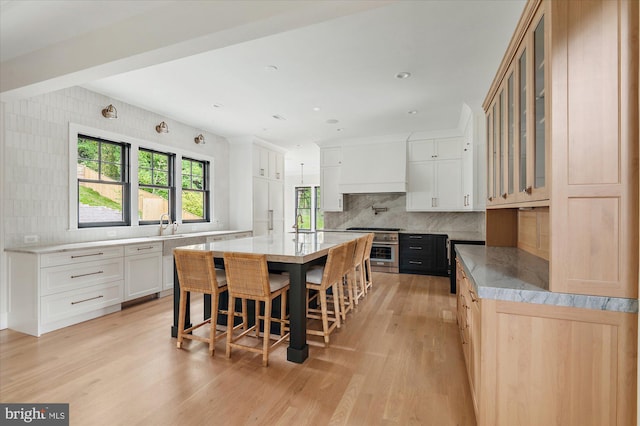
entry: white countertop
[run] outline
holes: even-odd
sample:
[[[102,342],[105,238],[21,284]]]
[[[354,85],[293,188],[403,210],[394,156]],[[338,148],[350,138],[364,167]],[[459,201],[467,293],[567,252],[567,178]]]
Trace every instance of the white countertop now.
[[[267,255],[267,260],[276,262],[305,263],[323,256],[327,254],[330,248],[362,236],[362,233],[350,232],[320,232],[311,233],[284,233],[241,239],[220,241],[179,247],[175,248],[202,251],[212,251],[214,255],[221,258],[224,252],[237,252]]]
[[[164,242],[171,241],[177,243],[182,239],[198,237],[203,237],[250,232],[250,230],[221,230],[219,231],[208,231],[192,233],[181,233],[177,235],[140,237],[132,238],[107,240],[83,242],[50,245],[38,246],[29,246],[10,248],[4,248],[8,252],[14,252],[36,254],[43,254],[73,250],[121,245],[127,245],[140,243],[157,242]]]

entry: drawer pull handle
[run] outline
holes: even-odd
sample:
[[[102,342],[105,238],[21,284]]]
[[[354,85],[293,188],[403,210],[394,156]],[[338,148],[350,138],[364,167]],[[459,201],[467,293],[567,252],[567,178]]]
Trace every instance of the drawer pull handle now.
[[[422,250],[422,247],[416,246],[410,246],[409,249],[416,250]]]
[[[85,257],[94,256],[99,256],[104,254],[103,252],[99,252],[99,253],[88,254],[82,255],[72,255],[71,258],[72,259]]]
[[[410,264],[416,264],[420,265],[423,263],[420,261],[409,261]]]
[[[99,296],[94,297],[78,301],[74,302],[71,302],[72,306],[73,305],[89,301],[105,297],[103,295],[99,295]]]
[[[422,236],[418,235],[410,235],[409,238],[412,239],[422,239]]]
[[[72,279],[86,276],[95,275],[104,273],[105,272],[101,270],[101,271],[76,275],[73,275],[69,278],[73,278]]]
[[[152,249],[153,247],[154,246],[149,246],[147,247],[137,248],[138,251]]]

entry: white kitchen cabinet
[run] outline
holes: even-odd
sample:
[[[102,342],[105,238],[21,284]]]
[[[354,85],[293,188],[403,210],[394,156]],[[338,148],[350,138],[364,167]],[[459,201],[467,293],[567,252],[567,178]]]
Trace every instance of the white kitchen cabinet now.
[[[284,228],[284,208],[283,183],[276,181],[254,178],[253,187],[253,192],[254,196],[253,203],[253,230],[255,236],[266,235],[272,233],[276,233],[283,232]]]
[[[160,292],[163,286],[163,275],[162,242],[154,242],[150,243],[130,245],[125,247],[124,268],[125,273],[124,292],[124,301],[127,301],[155,293]]]
[[[408,163],[409,175],[409,187],[406,198],[406,211],[458,211],[463,209],[464,199],[462,191],[462,160],[458,159],[448,160],[413,162]]]
[[[474,156],[472,141],[468,140],[463,143],[462,162],[462,176],[463,210],[472,210],[475,202],[474,192],[474,173],[476,168],[474,166]]]
[[[260,177],[269,177],[269,154],[271,152],[264,147],[257,145],[253,145],[253,176]]]
[[[268,170],[269,172],[268,177],[273,180],[282,181],[284,180],[284,155],[281,153],[273,151],[268,151]]]
[[[342,147],[329,147],[320,149],[320,160],[321,164],[320,171],[321,203],[321,209],[324,211],[332,211],[336,212],[343,211],[343,195],[338,188],[341,180],[342,162]]]
[[[409,162],[420,161],[432,161],[441,160],[458,159],[462,157],[464,140],[459,137],[454,137],[450,138],[429,139],[421,140],[408,141],[408,156]]]
[[[120,310],[123,297],[124,275],[123,246],[110,246],[42,253],[27,250],[7,251],[7,277],[9,281],[10,307],[8,314],[8,328],[35,336]]]
[[[338,212],[343,211],[343,195],[339,190],[339,186],[341,171],[341,167],[321,167],[320,174],[321,198],[321,209],[324,211],[329,211]]]

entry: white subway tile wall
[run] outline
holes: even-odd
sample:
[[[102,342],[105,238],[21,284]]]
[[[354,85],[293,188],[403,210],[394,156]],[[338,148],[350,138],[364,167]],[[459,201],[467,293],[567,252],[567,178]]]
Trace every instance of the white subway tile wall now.
[[[229,186],[228,178],[229,144],[225,138],[194,128],[159,115],[79,87],[73,87],[24,100],[6,103],[4,107],[5,141],[4,162],[3,213],[4,247],[25,246],[24,237],[28,235],[37,235],[39,245],[156,235],[158,230],[151,226],[129,227],[118,228],[114,237],[109,229],[93,229],[69,230],[69,122],[167,146],[168,151],[174,148],[191,151],[195,157],[199,153],[214,158],[214,209],[212,213],[215,223],[196,225],[198,231],[223,229],[228,222]],[[118,118],[114,120],[105,119],[100,112],[109,104],[114,104],[118,111]],[[171,133],[160,135],[154,130],[159,121],[166,121],[171,129]],[[207,145],[195,145],[192,140],[198,133],[203,133],[207,141]]]

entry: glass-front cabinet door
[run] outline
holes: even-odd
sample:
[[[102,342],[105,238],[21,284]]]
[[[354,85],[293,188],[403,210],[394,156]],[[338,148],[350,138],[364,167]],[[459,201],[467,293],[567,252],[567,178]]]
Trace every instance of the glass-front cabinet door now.
[[[545,34],[545,24],[544,15],[540,14],[536,17],[537,23],[533,32],[533,93],[534,99],[532,100],[533,112],[532,116],[533,120],[533,155],[531,167],[532,176],[530,182],[532,189],[532,198],[537,199],[548,199],[547,182],[548,164],[547,129],[546,120],[547,112],[545,91],[547,85],[546,76],[546,64],[545,57],[547,38]]]
[[[549,199],[549,160],[548,133],[549,127],[546,122],[549,107],[545,94],[548,83],[547,62],[544,58],[548,51],[548,39],[543,10],[537,12],[530,31],[524,37],[500,86],[496,88],[494,96],[486,108],[487,115],[488,175],[488,201],[489,205],[534,202],[538,205]]]

